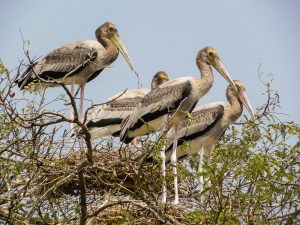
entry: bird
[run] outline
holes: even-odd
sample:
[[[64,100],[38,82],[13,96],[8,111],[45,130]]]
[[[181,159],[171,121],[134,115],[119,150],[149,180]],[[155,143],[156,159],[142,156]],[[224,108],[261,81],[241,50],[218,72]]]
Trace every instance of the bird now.
[[[198,172],[202,172],[203,160],[204,156],[210,158],[211,153],[215,148],[215,146],[228,127],[236,121],[242,114],[244,105],[250,113],[252,121],[255,117],[255,116],[248,98],[245,92],[245,84],[238,80],[234,80],[235,86],[237,87],[238,93],[230,84],[226,90],[226,96],[229,103],[219,102],[210,103],[192,111],[191,115],[184,120],[178,132],[177,155],[177,160],[193,154],[198,153],[199,155],[199,163]],[[171,159],[173,144],[170,143],[165,152],[166,154],[166,163],[170,163]],[[201,175],[200,179],[201,189],[203,184],[203,178]],[[153,161],[153,157],[151,156],[146,160],[149,162]],[[175,134],[166,133],[166,136]],[[168,136],[167,140],[172,138]]]
[[[20,77],[15,80],[21,90],[26,89],[32,90],[41,89],[48,87],[59,86],[60,84],[71,85],[71,92],[73,96],[73,85],[76,84],[80,85],[80,99],[79,114],[82,114],[83,106],[84,91],[86,83],[94,79],[102,72],[104,68],[108,66],[117,59],[119,52],[123,55],[132,71],[134,68],[126,48],[121,39],[115,25],[110,22],[106,22],[96,29],[95,33],[97,40],[92,40],[76,41],[62,46],[53,50],[38,62],[33,63],[26,68],[25,72]]]
[[[174,166],[173,169],[174,174],[177,173],[176,166],[176,146],[177,140],[176,135],[182,121],[186,118],[187,114],[193,110],[199,99],[205,95],[209,91],[213,84],[214,76],[212,72],[212,66],[236,89],[235,85],[226,69],[222,64],[217,51],[211,47],[206,47],[198,51],[196,62],[201,74],[200,80],[194,77],[183,77],[168,81],[163,84],[143,97],[140,103],[129,117],[124,120],[121,126],[121,132],[120,137],[121,141],[128,143],[135,137],[145,135],[156,131],[159,129],[169,130],[169,132],[174,132],[173,149],[171,160]],[[177,177],[175,174],[174,178],[175,195],[174,204],[178,204],[179,202],[178,198]],[[165,174],[164,150],[161,151],[162,165],[162,173]],[[166,194],[165,185],[163,185],[162,203],[166,203]]]
[[[134,109],[145,95],[151,91],[144,88],[138,88],[136,89],[132,89],[114,95],[108,99],[102,104],[93,107],[89,110],[87,114],[86,125],[88,129],[91,134],[92,139],[94,139],[105,136],[109,136],[111,135],[115,137],[119,136],[120,132],[120,125],[124,118],[131,114]],[[158,71],[154,76],[151,83],[151,90],[156,89],[160,85],[165,82],[169,80],[167,73],[163,71]]]

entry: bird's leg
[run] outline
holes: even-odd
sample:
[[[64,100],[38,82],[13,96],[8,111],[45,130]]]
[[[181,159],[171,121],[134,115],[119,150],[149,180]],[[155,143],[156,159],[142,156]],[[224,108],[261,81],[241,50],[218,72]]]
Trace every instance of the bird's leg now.
[[[74,95],[74,83],[72,83],[71,86],[71,95],[74,99],[75,96]]]
[[[198,151],[199,159],[198,172],[201,173],[203,172],[203,162],[204,150],[202,145],[199,152]],[[203,189],[204,180],[203,175],[200,175],[200,183],[201,187],[200,188],[200,193]]]
[[[199,152],[198,151],[199,159],[198,172],[201,173],[203,172],[203,165],[204,149],[202,145]],[[204,179],[203,175],[201,174],[199,178],[200,187],[199,190],[200,194],[203,191]],[[204,195],[201,195],[200,200],[201,205],[204,201]]]
[[[160,156],[162,161],[161,163],[162,179],[163,177],[162,186],[162,192],[161,201],[164,205],[166,202],[167,196],[166,179],[166,172],[165,157],[166,159],[165,152],[165,144],[160,152]]]
[[[174,181],[174,200],[173,204],[176,205],[179,203],[178,185],[177,168],[176,166],[177,162],[177,156],[176,152],[177,148],[177,129],[176,127],[175,133],[175,137],[173,143],[173,147],[171,157],[171,162],[173,167]]]
[[[79,114],[79,119],[82,115],[83,111],[83,106],[84,92],[85,87],[86,83],[82,83],[80,86],[80,99]]]
[[[70,104],[69,117],[69,118],[73,120],[74,118],[74,114],[72,104]],[[74,95],[74,84],[72,84],[71,87],[71,92],[70,90],[72,98],[76,97]]]
[[[79,119],[78,117],[79,122],[84,122],[80,120],[82,119],[81,118],[83,113],[83,104],[84,92],[85,84],[87,83],[82,83],[80,86],[80,96],[79,111],[78,115]],[[83,141],[81,138],[79,141],[79,146],[82,151],[83,149]]]
[[[74,118],[74,113],[73,108],[71,103],[69,106],[69,116],[68,116],[70,120],[73,120]],[[70,90],[72,98],[74,98],[74,84],[71,85],[71,90]],[[72,123],[70,123],[70,129],[73,130],[74,128],[74,124]]]

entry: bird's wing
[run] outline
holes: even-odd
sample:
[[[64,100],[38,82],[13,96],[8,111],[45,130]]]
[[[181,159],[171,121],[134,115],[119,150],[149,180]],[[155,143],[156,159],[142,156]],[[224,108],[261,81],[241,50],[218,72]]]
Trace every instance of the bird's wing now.
[[[177,136],[178,138],[177,145],[180,146],[186,141],[190,141],[198,137],[203,135],[207,132],[221,119],[224,114],[224,102],[217,102],[215,103],[211,103],[201,107],[195,109],[191,114],[191,115],[184,120],[180,129]],[[175,133],[170,131],[166,135],[168,140],[173,140]],[[167,149],[166,147],[166,152],[170,151],[173,147],[172,143],[169,143]]]
[[[144,96],[151,90],[148,89],[131,89],[124,93],[119,93],[106,100],[104,104],[99,106],[96,106],[90,109],[87,115],[87,127],[101,127],[109,125],[117,124],[121,123],[123,119],[130,115],[135,108],[139,103]]]
[[[126,90],[122,92],[120,92],[112,96],[105,101],[106,103],[109,102],[113,101],[116,102],[119,100],[126,98],[143,97],[150,92],[150,90],[145,88],[135,88],[137,89],[132,89]]]
[[[217,123],[224,113],[224,105],[219,103],[215,104],[210,104],[210,106],[206,106],[197,109],[192,112],[190,117],[188,117],[184,120],[178,136],[181,139],[185,139],[185,141],[187,141],[195,136],[200,136],[205,133],[216,123]]]
[[[189,80],[179,80],[179,82],[175,82],[174,81],[167,82],[163,84],[159,87],[146,95],[136,109],[132,114],[132,115],[125,120],[124,121],[121,126],[121,140],[125,139],[127,131],[131,128],[136,129],[140,127],[144,124],[161,116],[177,109],[181,102],[188,96],[192,89],[191,84]]]
[[[98,42],[94,41],[80,41],[62,46],[59,48],[55,49],[48,54],[38,63],[30,69],[25,71],[17,81],[18,85],[21,89],[25,86],[34,81],[40,78],[46,80],[53,80],[63,78],[67,75],[67,76],[71,76],[76,73],[82,70],[97,58],[99,49],[103,49],[102,45]]]

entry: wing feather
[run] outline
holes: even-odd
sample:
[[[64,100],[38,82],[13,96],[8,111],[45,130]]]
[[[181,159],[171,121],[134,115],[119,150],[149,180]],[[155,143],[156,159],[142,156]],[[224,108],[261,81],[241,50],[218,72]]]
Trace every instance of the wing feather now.
[[[191,120],[190,118],[186,118],[183,123],[182,127],[179,132],[179,137],[186,137],[195,134],[200,135],[201,132],[205,132],[208,128],[222,117],[224,113],[224,106],[222,105],[218,105],[211,108],[202,108],[198,110],[193,111],[191,114]]]
[[[128,119],[124,120],[121,126],[121,140],[124,140],[129,129],[132,130],[136,129],[140,127],[149,121],[153,120],[163,115],[171,112],[175,110],[180,104],[182,100],[186,98],[192,89],[191,84],[189,80],[182,80],[181,82],[177,83],[173,81],[164,83],[159,87],[146,95],[136,109]],[[169,83],[174,84],[172,85],[167,85]]]
[[[86,124],[88,128],[105,127],[111,125],[121,124],[122,120],[129,116],[142,99],[142,97],[146,95],[151,90],[147,89],[132,89],[123,93],[119,93],[106,100],[104,104],[97,106],[93,107],[88,113],[87,118],[87,122]]]
[[[36,81],[39,77],[45,80],[50,80],[62,78],[66,75],[70,76],[82,70],[90,63],[96,59],[98,54],[97,50],[103,48],[99,42],[93,41],[85,41],[81,42],[76,42],[63,46],[59,48],[55,49],[44,57],[38,64],[31,68],[26,70],[17,81],[19,87],[22,89],[30,83]]]
[[[184,142],[194,140],[194,139],[203,135],[209,131],[222,117],[224,114],[224,103],[220,102],[216,103],[212,103],[196,109],[191,113],[191,117],[186,118],[183,122],[182,126],[178,133],[178,139],[177,146],[181,146]],[[174,132],[168,132],[166,136],[167,136],[167,140],[174,140]],[[171,142],[165,152],[169,152],[173,148],[173,144],[172,146]]]

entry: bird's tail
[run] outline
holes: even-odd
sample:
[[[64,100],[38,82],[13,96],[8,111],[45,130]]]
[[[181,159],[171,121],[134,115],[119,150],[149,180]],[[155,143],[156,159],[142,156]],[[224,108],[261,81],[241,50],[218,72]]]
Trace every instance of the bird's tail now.
[[[34,80],[33,75],[33,69],[38,63],[39,62],[34,62],[30,64],[29,64],[25,71],[19,76],[21,77],[17,77],[17,80],[16,78],[15,83],[17,83],[19,88],[21,89],[19,90],[22,90],[30,83]]]
[[[130,125],[130,117],[131,119],[130,115],[128,116],[124,119],[123,120],[120,127],[121,127],[120,138],[121,141],[124,142],[125,142],[126,137],[127,139],[127,135]]]

